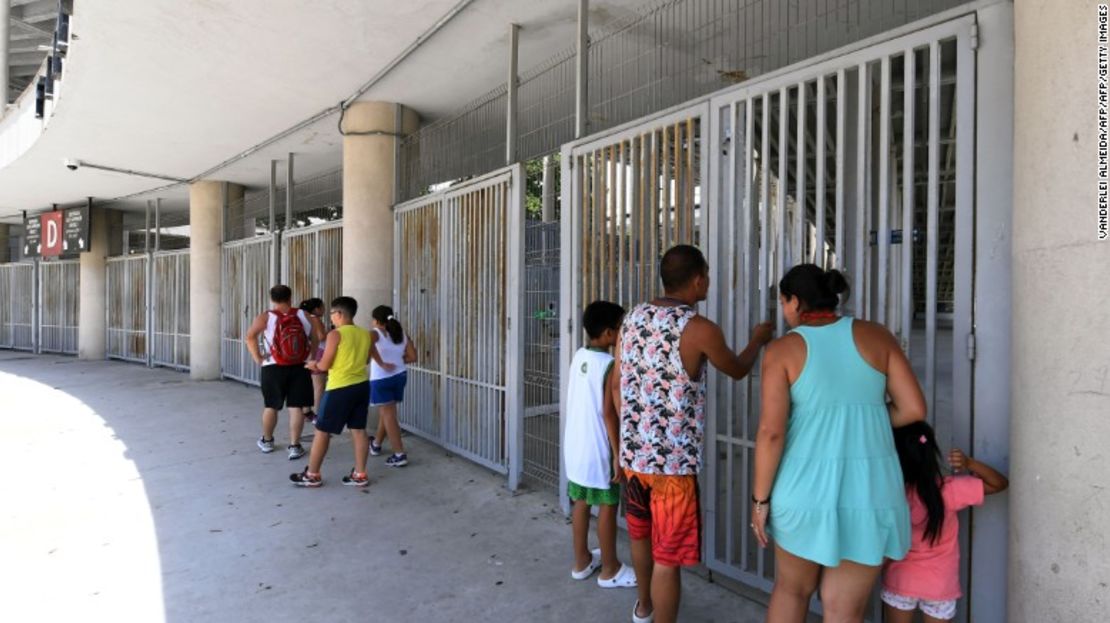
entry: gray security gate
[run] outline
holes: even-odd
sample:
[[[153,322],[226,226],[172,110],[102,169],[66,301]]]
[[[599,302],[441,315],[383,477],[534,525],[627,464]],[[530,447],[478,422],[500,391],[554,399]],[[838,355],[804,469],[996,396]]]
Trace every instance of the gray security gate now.
[[[145,254],[108,258],[106,268],[106,322],[107,332],[106,353],[109,358],[148,364],[148,325],[147,321],[148,307],[148,259]]]
[[[452,188],[395,207],[394,307],[418,349],[418,362],[409,369],[410,390],[399,412],[403,427],[507,476],[510,489],[518,487],[522,462],[523,377],[520,362],[523,345],[523,299],[521,294],[524,168],[516,165]]]
[[[151,362],[156,365],[188,370],[190,363],[189,341],[190,337],[189,281],[190,259],[188,250],[157,252],[152,255],[150,334]]]
[[[709,241],[710,262],[718,272],[708,307],[721,323],[730,344],[744,344],[755,323],[776,318],[781,335],[783,324],[776,283],[791,265],[808,261],[843,270],[854,288],[848,310],[852,315],[886,324],[900,337],[925,385],[930,412],[942,447],[966,447],[970,438],[970,361],[951,356],[970,336],[972,203],[974,120],[974,55],[970,42],[974,22],[970,18],[953,21],[805,67],[774,74],[711,98],[713,188],[720,215]],[[712,376],[706,457],[707,560],[710,568],[769,591],[773,582],[773,551],[760,549],[747,529],[754,444],[759,418],[759,371],[740,384]]]
[[[319,297],[327,304],[342,293],[342,221],[334,221],[310,227],[288,230],[281,236],[282,256],[282,281],[293,290],[294,305],[307,298]]]
[[[40,262],[38,272],[39,280],[38,327],[39,331],[38,352],[77,354],[80,290],[79,291],[80,276],[79,263],[75,260]]]
[[[35,273],[36,267],[33,262],[0,264],[0,348],[6,348],[29,351],[35,351],[37,307],[36,281]]]
[[[269,290],[274,284],[272,272],[275,261],[277,235],[224,243],[222,251],[221,358],[222,376],[255,385],[259,384],[260,374],[259,366],[255,364],[245,346],[245,336],[255,317],[270,307]]]
[[[702,103],[673,111],[563,147],[562,292],[561,318],[565,318],[566,332],[562,334],[561,367],[567,370],[576,350],[585,342],[580,317],[585,306],[596,299],[608,300],[629,308],[662,292],[658,274],[658,259],[667,248],[680,243],[700,246],[708,226],[704,199],[707,157],[704,139],[708,106]],[[565,469],[560,469],[560,493],[566,508]],[[565,404],[565,386],[560,396]]]

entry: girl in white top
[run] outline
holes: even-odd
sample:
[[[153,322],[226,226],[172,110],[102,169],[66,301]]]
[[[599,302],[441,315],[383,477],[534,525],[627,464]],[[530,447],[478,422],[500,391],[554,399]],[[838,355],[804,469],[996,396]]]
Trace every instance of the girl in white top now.
[[[382,450],[381,442],[387,434],[393,453],[385,462],[388,467],[403,467],[408,463],[397,416],[397,403],[403,402],[404,389],[407,383],[407,365],[416,362],[416,350],[389,306],[378,306],[371,312],[372,320],[371,343],[381,359],[381,365],[376,361],[371,361],[371,404],[378,407],[379,419],[376,435],[370,437],[370,455],[379,456]]]

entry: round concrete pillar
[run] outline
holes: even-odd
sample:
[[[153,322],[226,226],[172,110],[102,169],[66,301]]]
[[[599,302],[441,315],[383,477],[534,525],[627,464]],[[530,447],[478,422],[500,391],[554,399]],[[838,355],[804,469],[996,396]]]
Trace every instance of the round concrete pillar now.
[[[344,132],[343,147],[343,293],[356,299],[364,312],[359,315],[360,324],[368,325],[370,309],[381,304],[392,305],[393,246],[393,224],[392,207],[396,201],[396,172],[395,163],[399,136],[414,132],[420,123],[416,113],[397,104],[382,102],[355,102],[345,112],[342,126]]]
[[[90,235],[89,250],[79,255],[79,297],[78,358],[88,360],[98,360],[106,358],[106,262],[109,252],[109,211],[101,208],[91,208],[89,219]]]
[[[189,209],[190,223],[190,377],[195,380],[214,380],[220,378],[221,368],[220,362],[221,328],[220,318],[221,302],[221,256],[222,228],[225,204],[243,199],[244,190],[242,186],[219,181],[200,181],[191,184]]]
[[[1025,0],[1015,3],[1015,101],[1013,199],[1012,392],[1009,599],[1009,620],[1016,622],[1089,621],[1104,619],[1110,590],[1110,533],[1106,530],[1110,508],[1110,453],[1105,449],[1110,433],[1110,355],[1103,332],[1110,321],[1110,291],[1106,280],[1110,256],[1110,241],[1098,241],[1098,150],[1096,88],[1098,15],[1095,1],[1060,2],[1056,0]]]

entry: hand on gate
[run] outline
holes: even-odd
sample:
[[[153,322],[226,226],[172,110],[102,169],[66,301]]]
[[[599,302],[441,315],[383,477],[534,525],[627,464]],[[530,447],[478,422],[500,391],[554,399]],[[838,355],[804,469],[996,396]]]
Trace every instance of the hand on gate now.
[[[759,343],[760,345],[764,345],[770,342],[774,337],[774,331],[775,327],[772,322],[764,322],[755,327],[752,332],[752,341]]]

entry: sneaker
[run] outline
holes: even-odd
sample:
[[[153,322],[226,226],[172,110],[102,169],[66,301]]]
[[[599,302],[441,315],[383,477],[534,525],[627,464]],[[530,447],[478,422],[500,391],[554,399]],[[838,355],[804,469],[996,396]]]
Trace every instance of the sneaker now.
[[[382,445],[375,443],[375,436],[371,435],[369,438],[369,452],[371,456],[379,456],[382,452]]]
[[[260,438],[257,442],[257,445],[262,452],[267,454],[274,452],[274,441],[272,438],[268,440],[264,438]]]
[[[350,486],[367,486],[369,483],[368,477],[366,473],[356,473],[353,467],[348,475],[343,477],[342,480],[342,484]]]
[[[388,467],[402,467],[408,465],[407,454],[401,453],[395,453],[386,459],[385,464]]]
[[[292,445],[288,446],[288,460],[294,460],[299,459],[305,455],[305,451],[303,446],[299,443]]]
[[[292,483],[297,486],[313,488],[322,486],[322,480],[319,474],[312,475],[308,471],[308,467],[306,467],[303,472],[291,474],[289,478]]]

